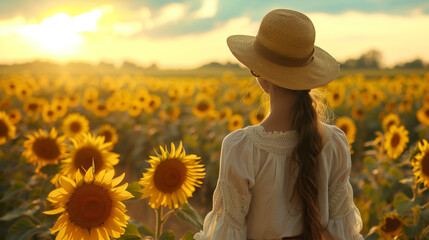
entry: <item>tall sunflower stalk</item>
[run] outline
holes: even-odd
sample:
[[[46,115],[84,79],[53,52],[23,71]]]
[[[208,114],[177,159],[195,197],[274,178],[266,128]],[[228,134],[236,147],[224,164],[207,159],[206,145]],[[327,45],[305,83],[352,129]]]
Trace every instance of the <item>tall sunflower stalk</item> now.
[[[193,154],[187,156],[181,141],[177,149],[172,142],[170,151],[160,146],[160,153],[156,152],[156,156],[150,156],[149,164],[151,165],[143,175],[139,182],[143,189],[141,198],[150,198],[149,202],[149,206],[155,210],[156,216],[155,240],[159,239],[162,233],[163,225],[168,218],[174,213],[180,217],[183,216],[183,210],[192,210],[187,213],[194,211],[187,204],[187,198],[191,197],[196,187],[201,186],[205,173],[204,165],[200,163],[200,157]],[[194,213],[194,225],[201,229],[201,220],[198,215]],[[163,207],[167,207],[171,210],[163,216]],[[183,219],[189,220],[187,217]]]

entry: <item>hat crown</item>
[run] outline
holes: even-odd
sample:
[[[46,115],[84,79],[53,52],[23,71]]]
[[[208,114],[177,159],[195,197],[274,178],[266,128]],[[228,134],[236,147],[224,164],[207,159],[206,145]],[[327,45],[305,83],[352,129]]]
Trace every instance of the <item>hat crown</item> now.
[[[285,9],[277,9],[270,12],[262,19],[258,33],[255,40],[255,44],[261,45],[266,49],[282,57],[293,59],[304,59],[309,57],[313,53],[315,38],[315,29],[310,19],[305,15],[296,11]]]

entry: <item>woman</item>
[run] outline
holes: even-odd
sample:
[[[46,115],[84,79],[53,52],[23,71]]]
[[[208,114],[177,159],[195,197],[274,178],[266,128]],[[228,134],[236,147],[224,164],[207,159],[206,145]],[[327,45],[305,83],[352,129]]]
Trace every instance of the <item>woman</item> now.
[[[333,239],[349,240],[364,238],[359,233],[362,227],[361,216],[353,201],[353,191],[349,181],[351,162],[349,147],[345,134],[338,128],[321,122],[316,99],[312,97],[311,89],[320,87],[335,79],[339,72],[339,64],[325,51],[314,45],[315,37],[314,27],[310,19],[302,13],[284,9],[277,9],[268,13],[263,19],[256,37],[240,35],[230,36],[227,41],[229,48],[236,58],[250,69],[262,88],[270,97],[270,113],[262,123],[232,132],[223,140],[221,155],[219,177],[213,200],[213,210],[205,217],[203,230],[195,235],[195,239],[259,240],[264,239],[302,239],[306,240]]]

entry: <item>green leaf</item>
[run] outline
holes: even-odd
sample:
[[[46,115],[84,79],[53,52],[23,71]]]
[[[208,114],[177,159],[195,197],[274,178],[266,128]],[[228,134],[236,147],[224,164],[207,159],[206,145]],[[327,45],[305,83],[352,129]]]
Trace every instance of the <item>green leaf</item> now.
[[[59,171],[59,165],[57,164],[58,165],[52,164],[50,164],[45,166],[40,169],[41,172],[46,174],[50,177],[51,177],[58,173]]]
[[[22,182],[18,183],[9,188],[3,195],[3,196],[0,200],[0,202],[3,202],[8,201],[15,197],[17,195],[27,190],[25,183],[20,183]]]
[[[184,236],[183,236],[181,240],[193,240],[194,233],[187,231],[189,232],[186,232]]]
[[[377,163],[374,157],[370,156],[366,156],[364,159],[364,163],[367,170],[370,172],[375,169],[377,168]]]
[[[175,240],[175,234],[170,230],[166,230],[168,231],[163,232],[160,237],[159,240]]]
[[[412,201],[403,193],[398,193],[400,194],[397,194],[393,202],[393,205],[396,210],[398,213],[402,213],[406,211],[411,209],[412,207],[416,205],[416,203]]]
[[[126,190],[131,193],[131,194],[135,197],[129,200],[136,200],[141,198],[142,194],[141,189],[142,191],[142,186],[137,182],[133,182],[129,184]]]
[[[141,225],[143,226],[139,226],[139,232],[140,232],[145,236],[149,236],[154,237],[155,235],[153,231],[147,226],[145,225]]]
[[[117,240],[138,240],[142,239],[142,237],[136,225],[129,223],[128,222],[127,228],[126,226],[125,233]]]
[[[33,215],[36,211],[40,209],[39,200],[34,200],[32,203],[24,202],[22,205],[15,209],[6,213],[6,214],[1,217],[0,216],[0,221],[8,221],[19,217],[25,215]]]
[[[199,230],[202,230],[203,226],[203,221],[201,217],[200,216],[190,204],[182,204],[179,208],[174,210],[175,215],[182,219],[191,224]]]
[[[28,217],[23,217],[18,220],[9,228],[8,233],[6,237],[6,239],[15,240],[25,240],[32,239],[32,235],[33,236],[38,233],[44,232],[44,231],[48,230],[47,227],[42,227],[38,226],[31,221]]]

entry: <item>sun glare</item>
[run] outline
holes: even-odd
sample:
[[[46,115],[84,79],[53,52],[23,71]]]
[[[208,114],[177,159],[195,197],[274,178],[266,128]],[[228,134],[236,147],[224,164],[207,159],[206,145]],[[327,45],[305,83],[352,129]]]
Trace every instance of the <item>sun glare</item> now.
[[[40,24],[36,24],[23,26],[21,33],[26,36],[45,52],[49,53],[56,56],[63,56],[71,53],[85,40],[81,33],[86,32],[94,32],[97,28],[98,19],[102,16],[103,12],[99,9],[95,9],[95,10],[78,15],[72,17],[65,13],[59,13],[47,18],[43,19]]]

